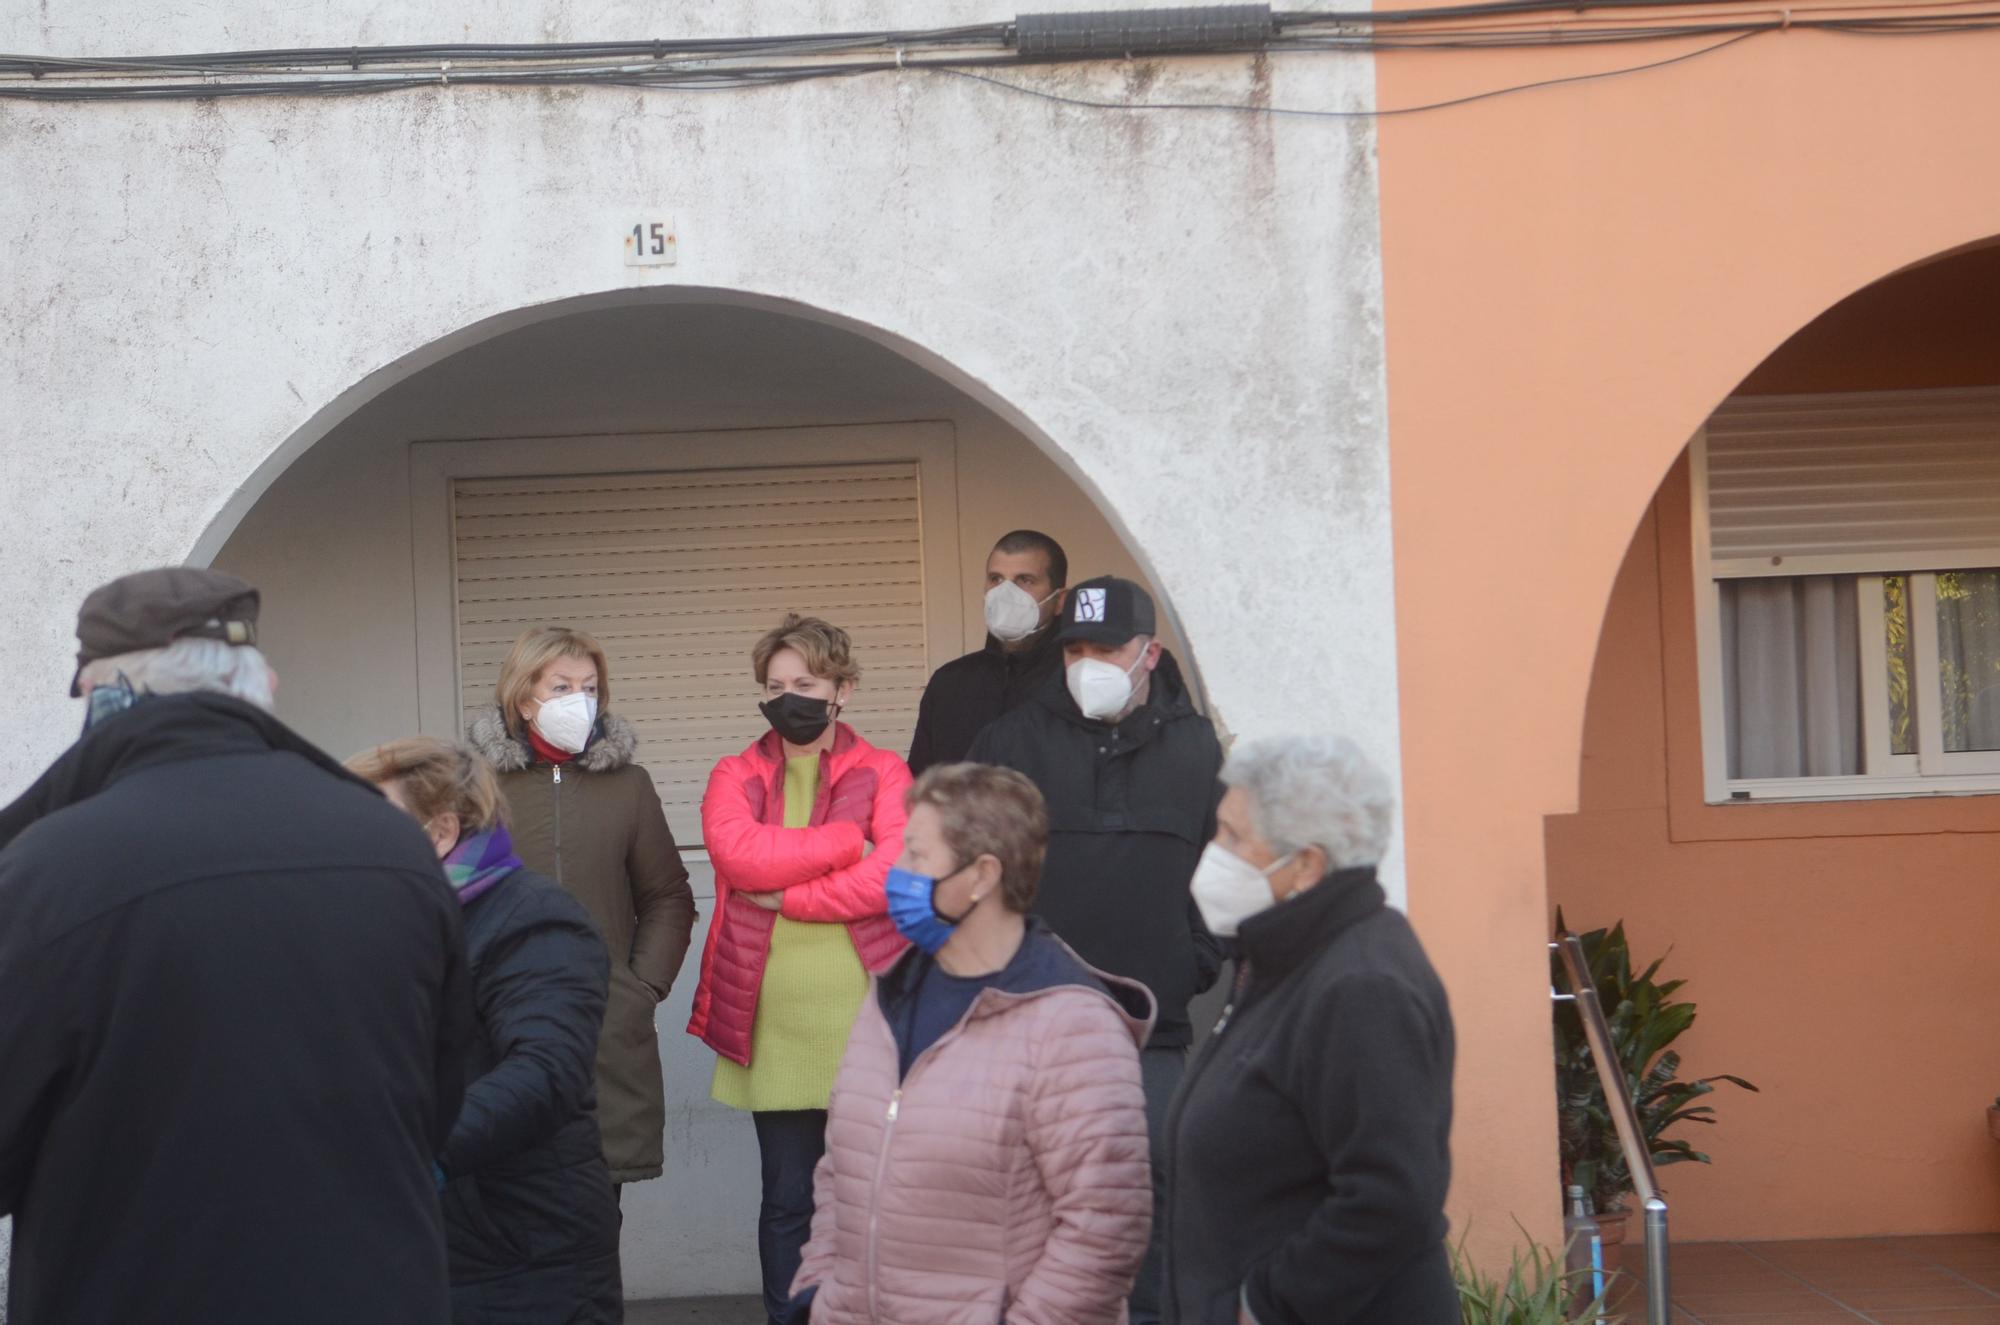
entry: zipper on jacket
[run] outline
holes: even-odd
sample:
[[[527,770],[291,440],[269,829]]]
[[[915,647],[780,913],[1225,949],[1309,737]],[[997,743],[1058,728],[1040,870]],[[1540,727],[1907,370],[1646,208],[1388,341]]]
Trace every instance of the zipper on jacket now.
[[[1242,999],[1249,981],[1250,969],[1247,961],[1239,961],[1235,978],[1232,983],[1231,995],[1211,1032],[1211,1037],[1218,1037],[1223,1034],[1230,1022],[1238,1004]]]
[[[561,804],[562,766],[557,764],[552,766],[553,778],[554,811],[553,822],[553,849],[555,865],[555,879],[560,886],[563,882],[562,843],[562,817]]]
[[[877,1284],[879,1276],[879,1203],[892,1135],[900,1113],[900,1099],[913,1080],[918,1068],[961,1034],[990,991],[982,991],[958,1021],[912,1062],[910,1068],[893,1091],[885,1112],[885,1122],[869,1196],[866,1255],[869,1317],[871,1322],[881,1322]],[[895,1048],[893,1031],[888,1027],[885,1015],[883,1029],[890,1035],[892,1052]],[[866,998],[878,998],[875,985],[872,981]]]
[[[868,1240],[867,1253],[869,1314],[871,1321],[880,1321],[877,1284],[879,1276],[879,1198],[884,1177],[891,1138],[899,1113],[903,1087],[897,1086],[886,1109],[885,1124],[872,1185],[868,1223]]]

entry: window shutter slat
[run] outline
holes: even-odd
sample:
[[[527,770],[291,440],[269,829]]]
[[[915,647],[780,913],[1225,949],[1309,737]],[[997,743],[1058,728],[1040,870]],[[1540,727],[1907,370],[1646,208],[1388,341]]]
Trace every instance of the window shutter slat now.
[[[1828,396],[1736,398],[1717,411],[1706,428],[1707,501],[1712,569],[1718,577],[1944,569],[2000,563],[2000,391],[1978,389]]]

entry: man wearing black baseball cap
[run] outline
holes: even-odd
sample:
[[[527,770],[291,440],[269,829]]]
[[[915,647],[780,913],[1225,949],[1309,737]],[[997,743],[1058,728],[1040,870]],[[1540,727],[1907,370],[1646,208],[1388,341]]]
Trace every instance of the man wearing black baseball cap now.
[[[258,591],[232,575],[173,566],[125,576],[91,593],[80,612],[77,693],[88,708],[85,732],[0,819],[0,1215],[14,1214],[10,1304],[18,1321],[129,1325],[191,1321],[436,1322],[449,1318],[443,1229],[432,1167],[460,1107],[473,1024],[458,907],[425,834],[400,810],[272,716],[272,670],[255,646]]]
[[[1158,641],[1154,601],[1143,587],[1129,580],[1103,576],[1074,586],[1064,604],[1057,632],[1065,667],[1029,702],[992,722],[975,740],[968,759],[1018,769],[1035,782],[1047,801],[1051,833],[1035,911],[1090,964],[1145,983],[1159,1009],[1155,1031],[1141,1059],[1149,1123],[1154,1143],[1155,1210],[1159,1210],[1164,1178],[1160,1140],[1166,1109],[1183,1072],[1191,1035],[1188,1000],[1212,984],[1220,963],[1218,946],[1201,922],[1188,886],[1203,849],[1214,833],[1222,752],[1212,724],[1194,708],[1176,661]],[[1130,1301],[1132,1325],[1152,1325],[1160,1319],[1161,1227],[1156,1217],[1153,1242]]]

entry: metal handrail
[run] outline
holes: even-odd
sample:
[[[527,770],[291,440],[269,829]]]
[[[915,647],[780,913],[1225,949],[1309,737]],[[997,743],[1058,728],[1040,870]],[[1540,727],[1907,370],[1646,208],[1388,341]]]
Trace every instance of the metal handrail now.
[[[1636,1192],[1642,1203],[1646,1266],[1647,1314],[1649,1325],[1670,1325],[1668,1208],[1658,1186],[1652,1161],[1641,1128],[1630,1086],[1611,1047],[1610,1032],[1594,982],[1587,977],[1588,962],[1579,937],[1562,932],[1548,945],[1558,956],[1573,994],[1551,994],[1558,1000],[1575,1002]]]

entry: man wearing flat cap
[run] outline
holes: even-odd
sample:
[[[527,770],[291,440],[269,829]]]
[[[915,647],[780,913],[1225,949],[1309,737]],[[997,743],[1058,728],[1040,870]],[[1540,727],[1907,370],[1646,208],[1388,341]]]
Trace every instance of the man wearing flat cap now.
[[[9,1325],[262,1321],[436,1323],[449,1318],[444,1237],[432,1166],[459,1108],[472,1025],[459,910],[425,835],[410,818],[272,716],[275,676],[255,644],[259,594],[239,579],[211,570],[176,567],[130,574],[91,593],[79,613],[75,695],[85,699],[85,732],[0,819],[0,1213],[14,1215]]]
[[[1164,1276],[1158,1215],[1164,1188],[1163,1124],[1192,1040],[1188,1001],[1213,983],[1221,960],[1190,896],[1190,881],[1203,849],[1214,833],[1222,753],[1211,722],[1195,710],[1175,660],[1158,641],[1154,602],[1143,587],[1129,580],[1104,576],[1075,585],[1063,605],[1057,629],[1065,666],[1030,701],[995,720],[975,739],[968,759],[1017,769],[1036,783],[1048,805],[1050,836],[1035,910],[1088,964],[1146,984],[1157,1002],[1157,1021],[1141,1061],[1153,1154],[1156,1221],[1153,1240],[1130,1300],[1131,1325],[1156,1325]]]

